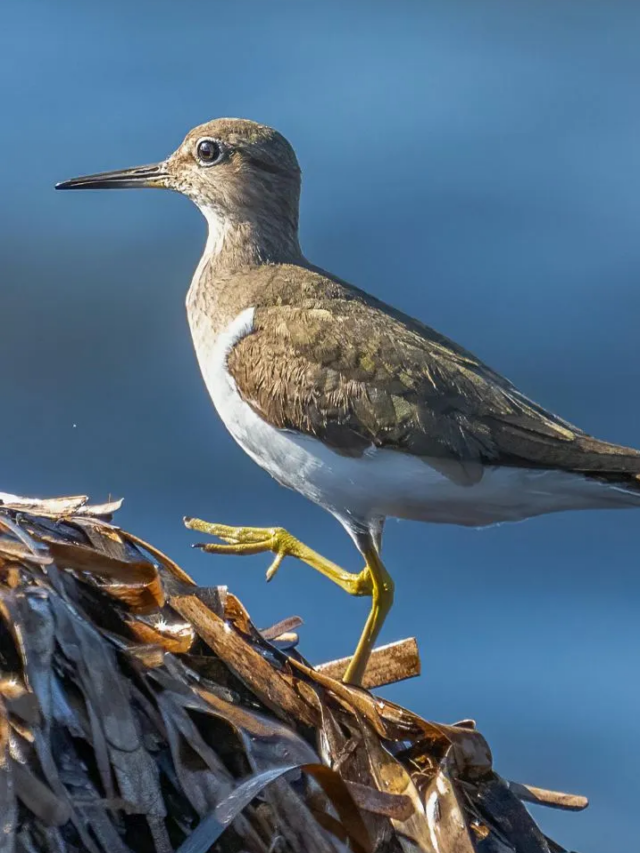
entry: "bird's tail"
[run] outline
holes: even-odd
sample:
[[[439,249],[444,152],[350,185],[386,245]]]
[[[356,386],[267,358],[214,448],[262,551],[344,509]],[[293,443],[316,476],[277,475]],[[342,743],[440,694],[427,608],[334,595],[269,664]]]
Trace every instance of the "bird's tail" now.
[[[620,445],[602,441],[587,435],[581,435],[576,437],[571,450],[565,452],[562,466],[565,470],[583,474],[587,476],[640,494],[640,451]]]

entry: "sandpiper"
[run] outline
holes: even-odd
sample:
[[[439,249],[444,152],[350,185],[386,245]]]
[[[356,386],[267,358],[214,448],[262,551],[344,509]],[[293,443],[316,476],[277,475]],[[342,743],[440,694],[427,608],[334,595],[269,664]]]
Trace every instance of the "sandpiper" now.
[[[387,516],[479,527],[563,510],[640,507],[640,451],[597,440],[528,399],[509,382],[470,353],[437,332],[307,261],[297,239],[301,173],[294,150],[280,133],[264,125],[241,119],[218,119],[192,129],[174,154],[158,164],[80,177],[56,185],[60,189],[155,187],[176,190],[193,200],[208,221],[208,240],[187,295],[187,313],[199,364],[211,398],[227,429],[250,457],[284,485],[294,489],[332,513],[348,531],[366,564],[360,573],[349,573],[309,548],[282,528],[231,527],[187,518],[188,526],[214,535],[225,542],[203,546],[205,550],[231,554],[275,553],[267,575],[271,579],[285,556],[295,556],[352,594],[372,597],[371,611],[344,680],[361,683],[371,649],[393,601],[394,584],[381,559],[382,526]]]

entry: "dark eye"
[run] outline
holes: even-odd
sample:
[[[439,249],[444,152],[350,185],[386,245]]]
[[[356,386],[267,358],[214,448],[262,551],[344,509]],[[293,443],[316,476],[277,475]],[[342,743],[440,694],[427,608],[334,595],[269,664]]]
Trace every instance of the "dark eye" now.
[[[221,161],[224,155],[224,151],[220,143],[212,139],[205,138],[198,141],[196,148],[196,155],[199,162],[203,165],[213,165]]]

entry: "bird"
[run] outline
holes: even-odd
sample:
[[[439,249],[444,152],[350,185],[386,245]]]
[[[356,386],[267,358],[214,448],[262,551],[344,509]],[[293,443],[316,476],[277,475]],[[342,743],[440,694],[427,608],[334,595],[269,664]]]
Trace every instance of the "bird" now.
[[[208,224],[208,237],[186,297],[187,315],[196,355],[208,392],[223,423],[241,448],[276,480],[324,508],[342,524],[365,562],[361,572],[350,572],[308,547],[284,528],[236,527],[186,518],[187,526],[220,539],[202,546],[206,551],[239,555],[271,552],[274,556],[266,577],[271,580],[287,555],[308,564],[353,596],[370,596],[370,611],[343,681],[361,686],[369,657],[394,599],[394,582],[382,559],[382,529],[388,517],[479,527],[568,510],[640,507],[640,451],[594,438],[527,397],[509,381],[466,350],[427,325],[308,261],[299,243],[300,168],[294,148],[277,129],[246,119],[219,118],[191,129],[175,152],[156,164],[78,177],[55,185],[57,189],[166,188],[185,195],[198,206]]]

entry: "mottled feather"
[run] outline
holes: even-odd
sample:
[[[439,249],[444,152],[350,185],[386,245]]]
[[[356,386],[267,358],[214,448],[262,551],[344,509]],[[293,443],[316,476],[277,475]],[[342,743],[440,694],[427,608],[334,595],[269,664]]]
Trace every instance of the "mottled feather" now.
[[[359,456],[371,447],[392,449],[423,458],[458,483],[472,483],[480,479],[485,464],[553,468],[602,476],[615,481],[630,482],[640,471],[640,452],[595,439],[525,397],[513,385],[469,353],[425,325],[314,268],[285,266],[280,277],[274,266],[265,289],[248,286],[254,275],[246,271],[241,293],[250,294],[256,305],[253,333],[236,343],[228,358],[228,368],[244,400],[268,423],[321,439],[339,453]],[[275,285],[280,293],[275,305],[270,289]],[[254,273],[266,284],[259,270]]]

